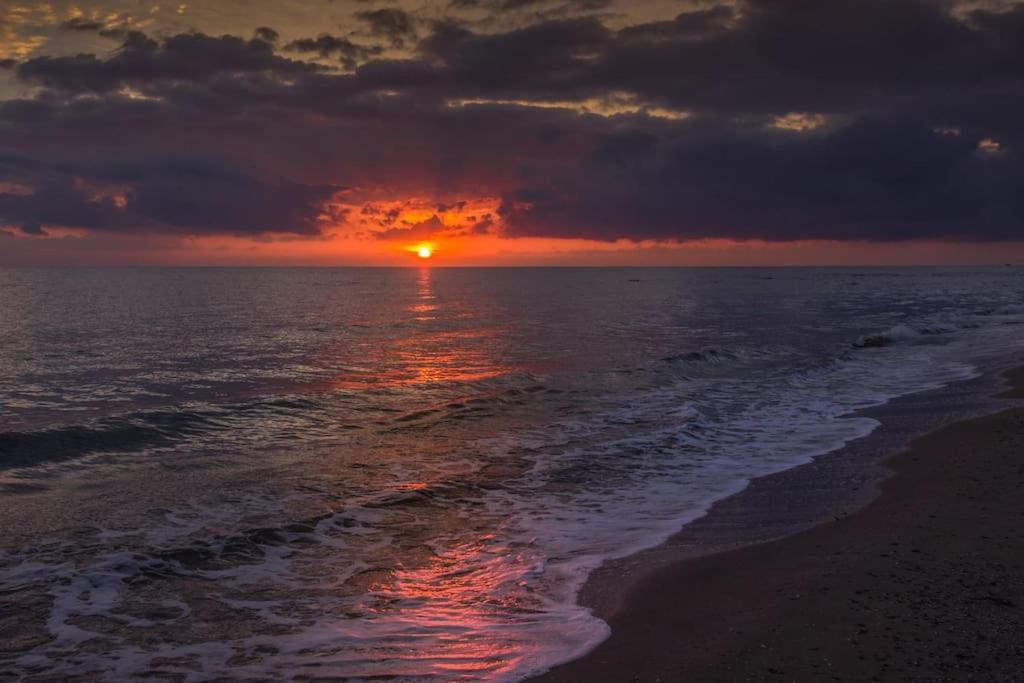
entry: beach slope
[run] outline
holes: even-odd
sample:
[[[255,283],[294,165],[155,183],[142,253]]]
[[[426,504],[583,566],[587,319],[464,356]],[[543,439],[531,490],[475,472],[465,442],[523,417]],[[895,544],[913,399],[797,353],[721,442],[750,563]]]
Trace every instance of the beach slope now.
[[[926,680],[1024,680],[1024,409],[1013,408],[1000,413],[956,423],[923,437],[887,462],[895,474],[883,483],[879,497],[860,511],[777,541],[682,562],[654,572],[631,590],[622,608],[611,617],[612,636],[588,656],[552,670],[538,681],[732,681],[755,680],[815,681]],[[1014,387],[1005,397],[1024,397],[1024,371],[1007,373]]]

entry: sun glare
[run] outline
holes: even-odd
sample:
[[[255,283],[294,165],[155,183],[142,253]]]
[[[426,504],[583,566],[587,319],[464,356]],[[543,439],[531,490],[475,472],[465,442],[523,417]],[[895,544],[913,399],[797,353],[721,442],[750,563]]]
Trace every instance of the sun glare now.
[[[417,255],[422,259],[429,259],[432,255],[432,249],[428,246],[420,246],[417,251]]]

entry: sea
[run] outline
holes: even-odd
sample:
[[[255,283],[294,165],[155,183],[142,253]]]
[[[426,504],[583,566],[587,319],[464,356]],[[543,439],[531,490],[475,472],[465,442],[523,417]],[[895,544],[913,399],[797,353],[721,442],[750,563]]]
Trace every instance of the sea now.
[[[1024,349],[1024,268],[570,268],[466,269],[424,269],[0,268],[0,679],[298,680],[518,681],[585,653],[608,635],[608,625],[576,601],[587,576],[604,562],[658,545],[755,478],[793,468],[871,433],[880,423],[858,411],[976,377],[984,365]]]

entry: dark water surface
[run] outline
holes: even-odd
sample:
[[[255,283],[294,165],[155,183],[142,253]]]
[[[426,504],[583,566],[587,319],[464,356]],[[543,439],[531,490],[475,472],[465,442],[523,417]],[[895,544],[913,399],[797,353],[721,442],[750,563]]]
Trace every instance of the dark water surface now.
[[[1001,269],[66,269],[0,269],[0,671],[29,676],[99,674],[111,679],[165,675],[173,679],[316,677],[515,680],[580,653],[605,636],[606,625],[574,602],[581,583],[600,562],[654,545],[757,476],[793,467],[871,431],[877,423],[849,412],[974,375],[979,361],[1020,350],[1024,317],[1024,271]]]

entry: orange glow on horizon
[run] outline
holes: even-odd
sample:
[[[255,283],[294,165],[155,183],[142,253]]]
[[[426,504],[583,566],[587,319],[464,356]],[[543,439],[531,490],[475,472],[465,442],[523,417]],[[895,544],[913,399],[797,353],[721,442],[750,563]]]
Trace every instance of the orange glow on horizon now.
[[[24,234],[18,226],[0,223],[0,263],[15,262],[44,265],[126,265],[407,266],[428,268],[458,266],[691,266],[870,265],[999,264],[1024,261],[1024,242],[967,244],[927,240],[886,244],[882,251],[876,243],[821,240],[778,242],[717,238],[682,240],[612,240],[531,236],[512,237],[502,215],[500,198],[493,196],[463,197],[420,195],[399,200],[377,196],[359,197],[349,194],[325,208],[316,236],[274,231],[256,236],[206,235],[183,236],[93,232],[86,229],[44,225],[42,234]],[[120,203],[119,187],[90,187],[97,199]],[[0,183],[0,193],[28,192],[28,188]]]
[[[0,263],[10,254],[17,254],[27,263],[49,264],[140,265],[392,266],[522,266],[702,266],[861,265],[1002,264],[1008,262],[1024,263],[1024,241],[1007,244],[966,244],[929,241],[888,244],[883,252],[872,242],[807,241],[779,243],[720,239],[670,242],[620,240],[615,242],[534,237],[510,238],[492,234],[444,238],[443,244],[431,241],[431,260],[418,258],[419,243],[401,245],[373,238],[338,234],[309,238],[281,235],[258,239],[240,237],[208,236],[186,238],[120,237],[116,244],[106,235],[92,235],[85,231],[46,227],[46,236],[22,236],[15,228],[0,225]]]

